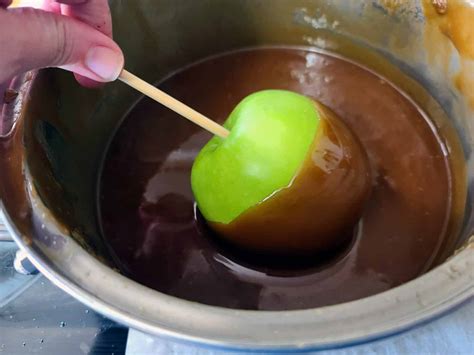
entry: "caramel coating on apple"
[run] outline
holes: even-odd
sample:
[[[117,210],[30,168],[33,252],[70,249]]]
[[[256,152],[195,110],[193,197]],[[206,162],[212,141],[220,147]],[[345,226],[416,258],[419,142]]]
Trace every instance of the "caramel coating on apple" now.
[[[352,233],[348,233],[354,226],[360,217],[371,190],[371,177],[368,159],[360,142],[343,122],[330,109],[319,103],[315,103],[321,116],[320,126],[310,149],[299,171],[289,186],[276,192],[270,197],[246,211],[229,224],[210,222],[210,226],[223,238],[236,246],[256,252],[287,255],[310,254],[330,251],[342,245],[352,237]]]

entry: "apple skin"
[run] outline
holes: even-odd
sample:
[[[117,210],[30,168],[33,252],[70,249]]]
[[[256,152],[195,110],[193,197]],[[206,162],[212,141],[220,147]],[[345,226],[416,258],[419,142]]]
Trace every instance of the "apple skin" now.
[[[199,210],[207,221],[215,223],[229,224],[244,212],[265,200],[280,190],[289,186],[302,165],[312,144],[320,122],[320,117],[314,101],[302,95],[288,91],[278,90],[265,90],[250,95],[240,102],[223,125],[231,132],[226,139],[215,136],[205,145],[196,158],[191,171],[191,185]]]

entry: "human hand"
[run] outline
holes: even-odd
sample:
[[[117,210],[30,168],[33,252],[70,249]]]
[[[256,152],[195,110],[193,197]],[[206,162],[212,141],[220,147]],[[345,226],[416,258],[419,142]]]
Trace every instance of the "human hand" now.
[[[74,72],[77,80],[83,85],[89,87],[94,87],[103,82],[113,81],[119,76],[124,64],[123,54],[117,44],[111,39],[112,31],[111,18],[107,0],[41,0],[29,1],[28,5],[33,5],[37,8],[7,8],[13,0],[0,0],[0,86],[8,82],[12,77],[30,70],[48,67],[57,67]]]

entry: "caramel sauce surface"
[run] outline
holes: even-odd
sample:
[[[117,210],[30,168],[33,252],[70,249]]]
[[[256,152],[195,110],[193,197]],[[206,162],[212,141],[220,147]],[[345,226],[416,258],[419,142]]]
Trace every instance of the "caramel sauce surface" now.
[[[251,93],[266,89],[281,89],[295,91],[318,100],[335,112],[358,138],[368,158],[371,177],[371,193],[360,220],[351,232],[352,242],[328,258],[316,256],[303,266],[286,265],[270,266],[257,256],[249,257],[221,243],[209,229],[196,210],[190,184],[190,172],[194,157],[211,136],[150,99],[143,99],[130,111],[113,140],[107,155],[101,179],[100,202],[101,221],[105,237],[116,257],[123,272],[137,281],[162,292],[189,300],[231,308],[269,310],[303,309],[345,302],[382,292],[417,277],[434,265],[434,260],[448,237],[447,228],[451,211],[452,180],[447,153],[429,121],[415,105],[388,82],[358,65],[332,56],[295,48],[268,48],[246,50],[227,54],[206,60],[175,74],[161,83],[161,88],[206,115],[223,122],[238,102]],[[312,191],[308,191],[308,198],[312,198]]]

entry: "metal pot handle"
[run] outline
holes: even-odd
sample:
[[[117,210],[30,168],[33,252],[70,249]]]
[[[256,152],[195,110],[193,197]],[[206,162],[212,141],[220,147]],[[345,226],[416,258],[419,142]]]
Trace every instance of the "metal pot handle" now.
[[[35,266],[31,263],[26,254],[23,250],[19,249],[16,253],[14,260],[13,265],[16,271],[21,274],[28,275],[37,274],[38,272]],[[13,240],[3,221],[1,210],[0,212],[0,243],[9,242],[13,242]]]

